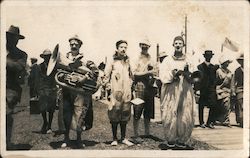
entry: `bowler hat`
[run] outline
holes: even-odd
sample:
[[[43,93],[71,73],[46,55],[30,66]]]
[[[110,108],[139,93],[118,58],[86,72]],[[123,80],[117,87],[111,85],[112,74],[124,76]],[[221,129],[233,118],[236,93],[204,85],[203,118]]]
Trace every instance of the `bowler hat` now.
[[[215,54],[211,51],[213,50],[205,50],[205,52],[203,54],[204,56],[209,55],[213,55]]]
[[[49,49],[45,49],[41,55],[40,53],[40,57],[43,58],[46,56],[50,56],[52,54],[50,50]]]
[[[11,25],[8,31],[6,31],[6,34],[9,35],[13,35],[19,37],[19,39],[23,39],[26,38],[22,35],[20,33],[19,27]]]
[[[82,44],[82,40],[79,39],[78,35],[75,35],[69,39],[69,43],[71,40],[75,40],[78,41],[81,46]]]

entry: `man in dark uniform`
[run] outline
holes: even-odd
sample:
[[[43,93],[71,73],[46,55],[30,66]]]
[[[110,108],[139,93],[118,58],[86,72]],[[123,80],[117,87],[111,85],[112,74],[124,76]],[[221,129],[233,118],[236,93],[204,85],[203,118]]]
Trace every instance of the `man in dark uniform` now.
[[[6,33],[6,40],[7,38],[6,47],[7,52],[6,75],[6,127],[6,133],[7,149],[8,149],[11,143],[11,136],[13,120],[12,116],[14,107],[19,103],[21,99],[21,95],[22,91],[21,84],[24,84],[24,80],[26,73],[27,73],[25,67],[26,69],[27,54],[23,51],[16,47],[19,40],[19,39],[23,39],[26,38],[22,35],[21,35],[18,27],[11,25],[9,29]]]
[[[205,59],[205,60],[202,64],[198,65],[198,69],[201,73],[202,78],[201,76],[200,89],[200,98],[198,104],[199,102],[199,119],[200,127],[205,128],[206,126],[212,129],[214,129],[214,127],[213,123],[215,120],[215,113],[216,99],[217,101],[216,94],[216,72],[217,66],[214,65],[210,63],[210,61],[214,54],[213,53],[211,50],[206,50],[204,54],[203,55]],[[206,106],[210,107],[208,119],[206,124],[205,126],[203,118],[204,108]]]

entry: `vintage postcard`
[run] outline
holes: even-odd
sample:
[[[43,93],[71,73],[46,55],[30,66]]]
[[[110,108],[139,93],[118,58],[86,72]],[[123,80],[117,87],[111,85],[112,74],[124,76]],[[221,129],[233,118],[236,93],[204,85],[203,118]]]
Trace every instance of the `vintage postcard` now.
[[[225,1],[157,0],[119,1],[109,0],[83,1],[56,0],[52,1],[4,0],[1,3],[1,133],[1,157],[39,157],[43,158],[52,157],[234,157],[245,158],[249,156],[249,20],[249,1]]]

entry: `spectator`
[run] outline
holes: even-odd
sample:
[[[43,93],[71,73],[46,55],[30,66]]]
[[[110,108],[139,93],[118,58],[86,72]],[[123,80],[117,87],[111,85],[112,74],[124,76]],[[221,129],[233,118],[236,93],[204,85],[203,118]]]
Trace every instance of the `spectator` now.
[[[55,73],[51,73],[48,77],[47,74],[47,69],[49,61],[51,55],[51,51],[48,49],[47,49],[43,51],[43,53],[39,56],[45,60],[40,64],[38,65],[38,69],[37,74],[35,78],[35,86],[37,90],[36,90],[38,94],[39,99],[38,103],[43,119],[43,125],[41,129],[41,133],[45,134],[46,133],[52,133],[51,124],[52,124],[53,116],[55,110],[56,104],[56,95],[57,97],[56,90],[56,83],[54,77]],[[49,116],[48,120],[47,118],[47,111],[49,115]]]
[[[240,65],[241,66],[237,68],[234,73],[232,81],[232,96],[236,97],[235,111],[236,117],[236,122],[241,126],[239,127],[243,127],[243,103],[244,81],[244,54],[241,54],[240,57],[237,58],[237,61]]]
[[[231,84],[232,74],[230,70],[228,68],[229,65],[232,61],[228,59],[227,58],[224,54],[223,56],[221,56],[219,61],[220,65],[220,67],[216,72],[216,77],[217,83],[216,90],[218,102],[218,113],[217,120],[221,122],[222,124],[226,126],[231,127],[230,120],[229,116],[231,111],[230,101],[231,95]]]

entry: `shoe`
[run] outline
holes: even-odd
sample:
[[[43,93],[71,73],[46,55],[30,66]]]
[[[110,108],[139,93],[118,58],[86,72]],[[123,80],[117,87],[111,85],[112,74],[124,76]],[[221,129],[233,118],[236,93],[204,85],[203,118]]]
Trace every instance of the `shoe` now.
[[[232,128],[231,124],[229,123],[223,123],[223,127],[224,126],[231,128]]]
[[[216,128],[212,125],[214,124],[208,124],[205,126],[211,129],[215,129]]]
[[[44,124],[43,125],[41,129],[41,133],[43,134],[46,134],[47,130],[46,131],[47,127],[47,124],[46,123]]]
[[[51,128],[49,128],[46,132],[47,134],[51,134],[52,132]]]
[[[168,142],[165,144],[169,147],[167,148],[171,148],[170,149],[175,147],[176,145],[176,144],[172,142]]]
[[[139,137],[135,137],[133,140],[136,144],[140,144],[144,142],[144,140],[143,139]]]
[[[117,146],[118,144],[117,140],[114,140],[111,144],[111,146]]]
[[[63,148],[67,147],[67,143],[65,142],[64,141],[61,145],[61,148]]]
[[[206,125],[205,124],[201,124],[200,127],[202,128],[206,128]]]
[[[186,148],[186,144],[182,143],[178,143],[177,142],[176,147],[182,149]]]
[[[86,145],[85,144],[81,142],[77,142],[76,146],[77,144],[77,148],[85,148]]]
[[[122,143],[128,145],[126,146],[130,146],[135,145],[127,139],[123,139],[125,140],[122,140]]]

